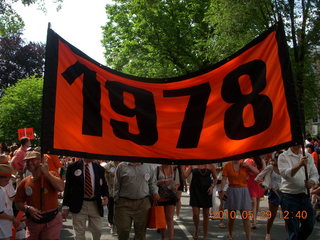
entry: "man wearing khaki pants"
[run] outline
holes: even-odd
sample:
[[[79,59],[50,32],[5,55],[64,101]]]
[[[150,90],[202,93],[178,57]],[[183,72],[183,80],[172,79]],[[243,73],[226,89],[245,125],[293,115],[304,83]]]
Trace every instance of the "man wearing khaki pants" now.
[[[158,194],[158,188],[156,184],[156,178],[154,168],[149,164],[121,162],[117,167],[115,179],[115,223],[117,230],[119,240],[128,240],[131,227],[133,220],[134,224],[135,240],[145,240],[146,236],[146,228],[148,212],[151,206],[150,201],[151,195],[154,201],[156,201],[160,198]]]

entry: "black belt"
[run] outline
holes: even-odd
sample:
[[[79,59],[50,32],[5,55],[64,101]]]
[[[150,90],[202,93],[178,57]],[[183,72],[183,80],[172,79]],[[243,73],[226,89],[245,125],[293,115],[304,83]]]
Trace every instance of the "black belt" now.
[[[121,198],[134,201],[142,200],[150,196],[147,196],[139,199],[133,199],[125,197],[118,197]]]
[[[282,193],[282,194],[290,196],[297,198],[304,198],[308,197],[307,194],[303,193],[296,194]]]
[[[84,201],[95,201],[97,199],[93,198],[83,198]]]
[[[31,215],[27,216],[28,218],[31,217],[31,220],[36,223],[38,224],[47,223],[51,221],[55,218],[59,211],[57,210],[59,209],[55,209],[55,210],[49,212],[43,213],[41,214],[42,218],[40,219],[35,219],[30,216]]]

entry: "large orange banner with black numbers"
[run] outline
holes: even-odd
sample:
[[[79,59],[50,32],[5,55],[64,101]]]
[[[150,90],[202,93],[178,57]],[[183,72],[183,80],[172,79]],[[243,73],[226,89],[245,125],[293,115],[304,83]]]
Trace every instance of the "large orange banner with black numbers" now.
[[[192,74],[174,78],[164,79],[145,78],[127,75],[101,65],[93,60],[49,29],[46,52],[46,62],[43,103],[42,151],[48,153],[99,159],[167,163],[190,164],[224,161],[243,158],[265,153],[302,142],[302,137],[297,104],[283,30],[275,25],[232,56],[206,69]]]

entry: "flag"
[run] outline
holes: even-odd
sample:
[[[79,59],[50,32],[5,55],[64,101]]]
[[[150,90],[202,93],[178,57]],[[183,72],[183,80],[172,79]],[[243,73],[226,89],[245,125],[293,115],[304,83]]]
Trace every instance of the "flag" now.
[[[34,129],[32,128],[22,128],[17,130],[18,132],[18,139],[20,142],[21,138],[26,137],[27,137],[32,140],[34,139]]]
[[[276,24],[240,50],[224,60],[198,72],[178,77],[161,79],[137,77],[115,71],[98,63],[63,39],[51,29],[48,29],[44,86],[41,146],[45,153],[100,159],[176,164],[196,164],[234,160],[262,154],[303,142],[297,104],[290,64],[283,28],[281,24]]]

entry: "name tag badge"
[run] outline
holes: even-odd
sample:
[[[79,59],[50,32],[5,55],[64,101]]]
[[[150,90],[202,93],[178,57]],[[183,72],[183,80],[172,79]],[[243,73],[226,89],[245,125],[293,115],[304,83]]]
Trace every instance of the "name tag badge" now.
[[[144,176],[145,180],[148,181],[149,181],[150,177],[150,174],[148,173],[147,172]]]
[[[77,169],[74,173],[75,176],[80,176],[82,173],[83,172],[79,169]]]
[[[33,192],[32,188],[31,187],[27,187],[25,190],[25,192],[27,196],[31,196]]]

